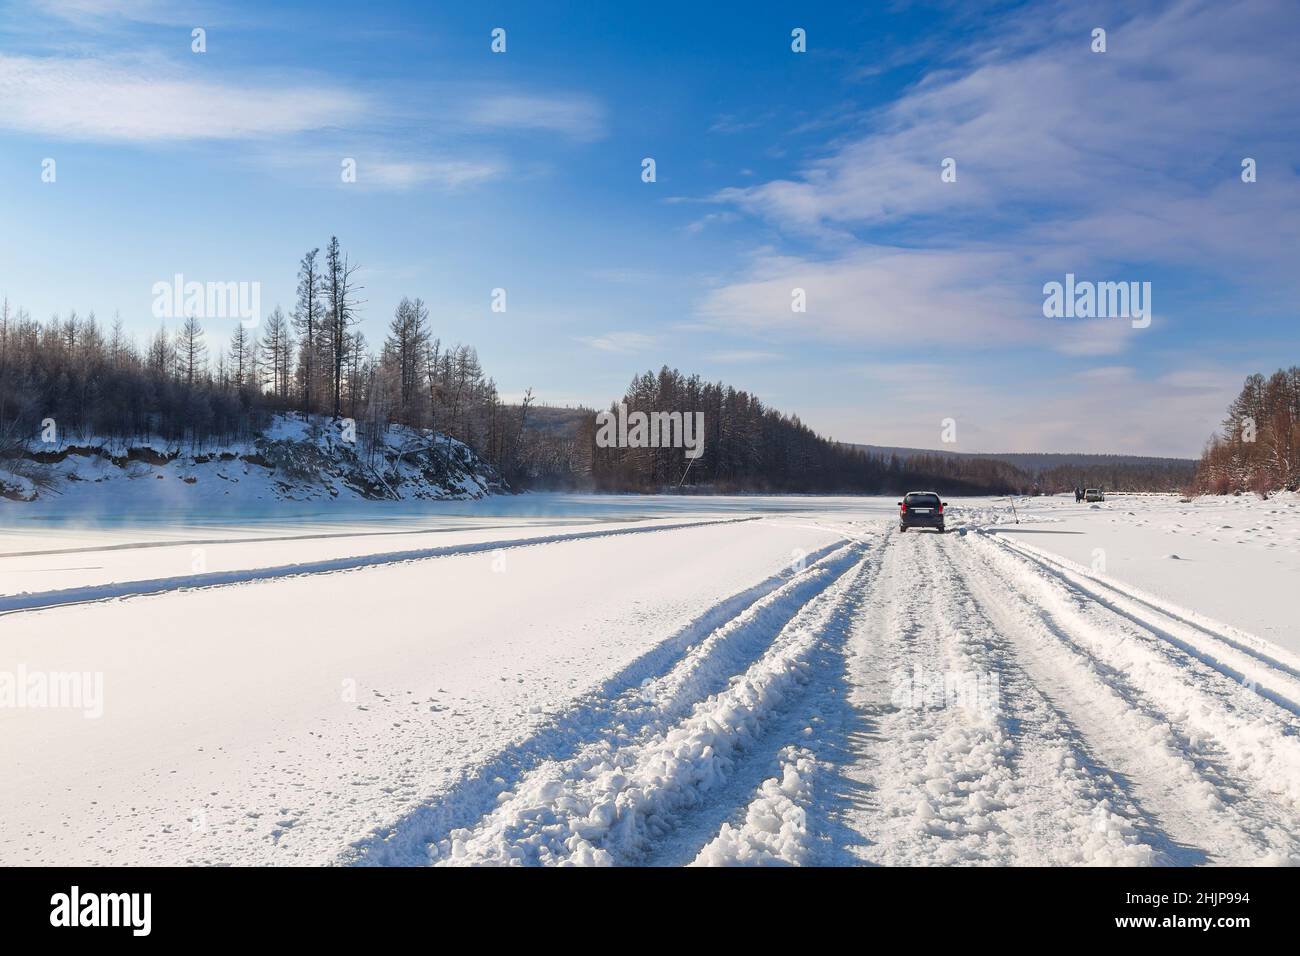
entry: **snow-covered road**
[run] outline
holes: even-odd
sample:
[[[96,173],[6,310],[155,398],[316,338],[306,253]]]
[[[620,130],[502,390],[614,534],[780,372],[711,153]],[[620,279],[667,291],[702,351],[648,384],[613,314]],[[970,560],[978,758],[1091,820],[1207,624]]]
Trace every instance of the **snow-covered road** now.
[[[952,509],[953,533],[899,532],[887,504],[809,499],[777,509],[687,506],[674,515],[404,533],[400,545],[369,527],[293,543],[278,535],[208,535],[212,566],[176,573],[192,542],[85,537],[0,553],[0,569],[26,568],[39,587],[0,581],[0,673],[103,675],[102,716],[40,706],[0,707],[0,863],[692,864],[1207,864],[1300,862],[1300,657],[1285,648],[1071,560],[1037,536],[1007,528],[1002,504],[974,501]],[[1072,521],[1105,518],[1079,509]]]

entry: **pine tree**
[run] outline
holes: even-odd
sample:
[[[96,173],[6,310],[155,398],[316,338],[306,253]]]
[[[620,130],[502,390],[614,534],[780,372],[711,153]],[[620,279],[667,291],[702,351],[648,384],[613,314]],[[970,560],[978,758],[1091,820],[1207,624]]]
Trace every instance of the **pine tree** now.
[[[358,267],[349,263],[347,257],[342,253],[336,236],[332,236],[327,247],[324,287],[327,304],[326,322],[332,370],[333,417],[338,418],[340,413],[344,368],[347,362],[350,342],[350,329],[356,320],[356,309],[359,304],[355,297],[358,288],[353,277]]]
[[[198,318],[194,316],[187,316],[177,334],[176,355],[180,377],[184,379],[187,385],[192,385],[196,375],[201,375],[204,369],[207,355],[207,347],[204,340],[204,333]]]
[[[240,390],[253,383],[255,375],[255,350],[252,337],[242,324],[238,324],[232,334],[230,349],[230,372],[232,384],[236,390]]]
[[[294,326],[300,337],[300,348],[299,353],[304,407],[309,413],[313,410],[312,387],[318,373],[317,362],[322,325],[324,318],[324,307],[322,301],[322,280],[317,262],[319,248],[314,248],[307,253],[300,262],[297,301],[293,317]]]
[[[264,371],[264,384],[269,385],[271,394],[282,403],[288,397],[288,387],[291,344],[288,322],[278,304],[267,319],[259,347],[261,354],[261,366]]]

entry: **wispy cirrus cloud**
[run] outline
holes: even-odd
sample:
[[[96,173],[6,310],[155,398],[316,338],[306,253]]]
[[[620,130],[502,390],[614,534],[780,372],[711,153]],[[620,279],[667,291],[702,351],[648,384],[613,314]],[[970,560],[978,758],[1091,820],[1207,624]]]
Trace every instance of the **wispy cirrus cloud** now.
[[[1094,21],[1064,16],[1060,5],[1036,5],[1026,10],[1018,26],[1032,20],[1038,41],[1031,49],[1008,44],[1003,32],[977,46],[967,69],[936,71],[869,118],[869,133],[837,142],[826,154],[809,162],[798,176],[718,192],[714,199],[769,217],[794,230],[884,224],[926,215],[1009,210],[1016,219],[1029,203],[1049,203],[1056,215],[1083,212],[1151,193],[1172,198],[1196,197],[1217,172],[1195,156],[1206,144],[1252,148],[1295,142],[1293,118],[1300,103],[1291,70],[1300,24],[1286,0],[1238,0],[1237,4],[1182,0],[1133,16],[1117,5],[1094,15],[1111,26],[1108,53],[1091,54],[1086,40]],[[941,183],[938,165],[945,156],[957,159],[958,182]],[[1228,154],[1219,175],[1235,176],[1238,155]]]
[[[337,151],[312,146],[289,150],[272,145],[246,155],[252,163],[276,171],[298,183],[321,185],[334,185],[340,182],[344,161],[351,162],[349,187],[365,191],[402,191],[426,187],[449,192],[465,190],[499,180],[511,170],[508,160],[492,154],[436,155],[406,155],[393,152],[381,142],[368,136],[362,139],[341,137]]]
[[[905,346],[922,338],[936,345],[1004,345],[1006,340],[1041,339],[1045,334],[1040,320],[1034,323],[1032,290],[1008,286],[999,279],[1013,264],[1006,254],[996,251],[902,250],[886,246],[862,247],[837,258],[825,259],[764,253],[757,256],[741,276],[709,292],[700,303],[696,314],[717,329],[785,332],[808,338],[855,341],[878,346]],[[794,290],[803,290],[806,311],[796,312],[793,308]],[[990,336],[993,329],[1000,330],[1006,339]]]
[[[562,134],[581,141],[595,140],[604,135],[604,110],[594,98],[581,94],[547,95],[523,92],[485,92],[469,96],[457,113],[465,124],[486,129],[550,132]]]
[[[0,128],[71,140],[154,142],[246,139],[318,130],[361,119],[368,103],[362,95],[342,87],[316,83],[286,83],[270,75],[259,80],[223,81],[194,77],[158,58],[115,61],[93,58],[17,56],[0,54]]]
[[[834,395],[853,395],[857,407],[835,404],[807,410],[833,434],[883,445],[942,448],[962,452],[1032,452],[1050,448],[1059,451],[1194,456],[1217,427],[1222,414],[1223,398],[1240,386],[1241,376],[1231,368],[1192,358],[1186,371],[1149,377],[1128,366],[1108,365],[1060,376],[1041,369],[1027,367],[1014,376],[991,376],[978,364],[941,362],[874,362],[857,367],[835,379]],[[941,434],[945,418],[956,420],[956,444],[943,444]]]
[[[761,254],[731,281],[700,300],[699,315],[767,328],[790,328],[800,318],[789,311],[790,285],[806,286],[813,333],[877,346],[896,341],[909,329],[934,328],[946,342],[1042,344],[1074,356],[1115,355],[1137,340],[1118,323],[1068,329],[1034,315],[1040,284],[1070,271],[1121,280],[1163,269],[1162,301],[1175,275],[1212,276],[1239,288],[1250,303],[1283,302],[1298,288],[1291,252],[1300,241],[1300,182],[1290,160],[1300,143],[1293,117],[1300,108],[1300,90],[1291,79],[1300,21],[1282,0],[1241,0],[1235,3],[1177,0],[1133,12],[1118,4],[1103,5],[1084,20],[1066,3],[1032,5],[971,46],[961,65],[936,69],[898,98],[864,118],[867,132],[836,139],[793,175],[715,192],[711,201],[774,225],[797,256]],[[1240,182],[1240,161],[1249,155],[1270,171],[1253,184]],[[1091,53],[1088,34],[1098,22],[1110,28],[1107,53]],[[957,181],[941,181],[940,162],[956,159]]]
[[[204,14],[211,15],[215,10],[211,3],[204,6],[184,0],[35,0],[31,5],[36,13],[54,16],[71,23],[89,26],[103,26],[112,21],[125,21],[144,24],[175,25],[196,25]],[[201,21],[209,24],[210,17]]]
[[[642,333],[629,331],[614,331],[595,336],[579,337],[575,339],[599,351],[615,353],[632,353],[644,351],[652,346],[657,341],[654,337]]]
[[[754,349],[734,349],[711,353],[705,357],[710,361],[722,364],[745,364],[771,361],[780,357],[777,353]]]
[[[304,73],[288,75],[273,71],[244,71],[234,79],[200,75],[186,65],[154,54],[51,56],[0,54],[0,129],[67,141],[152,146],[193,142],[250,141],[261,145],[248,156],[263,165],[292,172],[301,183],[337,182],[343,157],[357,161],[356,183],[363,189],[402,190],[426,187],[456,191],[500,179],[512,168],[502,150],[483,141],[511,134],[549,132],[585,141],[601,135],[602,110],[592,98],[563,94],[521,94],[502,89],[449,85],[439,99],[437,141],[413,137],[403,91],[341,84]],[[70,4],[69,11],[100,10],[101,4]]]
[[[758,129],[771,119],[770,115],[765,115],[761,117],[745,118],[729,114],[725,114],[716,118],[708,128],[708,132],[723,135],[732,135]]]
[[[242,139],[325,130],[384,127],[402,118],[398,91],[370,91],[316,77],[287,77],[271,71],[241,73],[237,79],[211,79],[159,56],[40,56],[0,54],[0,128],[74,140],[155,142]],[[586,141],[603,135],[603,111],[595,99],[579,94],[522,93],[496,89],[465,89],[451,85],[441,93],[446,104],[437,112],[441,128],[457,133],[551,132]]]
[[[364,185],[374,185],[381,188],[402,189],[430,185],[449,190],[465,188],[496,179],[505,174],[508,167],[503,163],[493,160],[449,159],[414,160],[409,161],[385,159],[369,160],[358,158],[357,183]]]

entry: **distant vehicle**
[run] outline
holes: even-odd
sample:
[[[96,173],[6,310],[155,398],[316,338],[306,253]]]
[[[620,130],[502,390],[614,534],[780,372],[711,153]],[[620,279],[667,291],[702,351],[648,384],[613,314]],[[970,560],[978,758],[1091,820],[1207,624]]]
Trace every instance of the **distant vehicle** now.
[[[1105,500],[1104,494],[1101,489],[1091,488],[1084,491],[1084,500],[1087,502],[1101,502]]]
[[[945,532],[944,519],[944,509],[946,505],[935,492],[908,492],[902,501],[898,502],[900,509],[900,531],[904,532],[910,528],[917,527],[935,528],[941,533]]]

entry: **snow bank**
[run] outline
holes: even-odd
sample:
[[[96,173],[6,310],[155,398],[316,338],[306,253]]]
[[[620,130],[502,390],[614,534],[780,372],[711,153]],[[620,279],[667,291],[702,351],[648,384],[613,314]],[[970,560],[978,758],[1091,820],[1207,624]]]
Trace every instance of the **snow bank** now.
[[[115,511],[135,505],[146,509],[160,504],[178,507],[219,504],[246,506],[261,501],[472,499],[503,489],[496,473],[461,442],[430,431],[392,424],[371,443],[347,421],[291,414],[274,416],[268,426],[248,439],[215,446],[170,443],[154,435],[126,440],[97,437],[74,438],[52,445],[33,440],[23,449],[21,458],[0,464],[0,497],[20,502],[52,497],[69,510]]]

